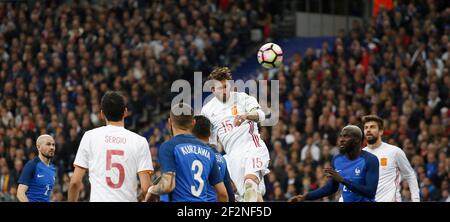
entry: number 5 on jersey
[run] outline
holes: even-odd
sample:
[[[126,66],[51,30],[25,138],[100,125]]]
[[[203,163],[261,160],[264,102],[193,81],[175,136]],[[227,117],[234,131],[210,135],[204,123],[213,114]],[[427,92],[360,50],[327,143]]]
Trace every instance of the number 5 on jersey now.
[[[111,178],[112,177],[107,176],[106,179],[107,185],[112,188],[116,189],[122,187],[125,177],[125,171],[124,166],[120,163],[112,162],[112,156],[116,155],[117,156],[123,156],[125,151],[121,150],[107,150],[106,155],[106,170],[107,172],[111,170],[111,168],[116,168],[119,172],[119,178],[117,182],[118,183],[114,183]]]

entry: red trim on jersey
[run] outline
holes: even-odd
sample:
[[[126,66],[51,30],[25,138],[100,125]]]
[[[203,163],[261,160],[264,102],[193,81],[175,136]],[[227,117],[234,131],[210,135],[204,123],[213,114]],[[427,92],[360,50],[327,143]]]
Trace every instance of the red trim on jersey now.
[[[254,143],[256,147],[261,147],[260,142],[259,144],[259,139],[258,135],[255,135],[253,134],[254,130],[254,124],[253,122],[249,122],[250,126],[249,133],[252,137]]]

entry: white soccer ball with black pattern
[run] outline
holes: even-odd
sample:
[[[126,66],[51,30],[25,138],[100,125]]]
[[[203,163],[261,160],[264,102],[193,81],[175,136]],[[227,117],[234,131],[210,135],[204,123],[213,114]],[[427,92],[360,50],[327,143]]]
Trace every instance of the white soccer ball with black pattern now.
[[[265,43],[259,50],[257,54],[257,59],[260,64],[265,68],[269,69],[272,68],[276,68],[280,66],[282,64],[283,54],[282,50],[280,46],[274,43]]]

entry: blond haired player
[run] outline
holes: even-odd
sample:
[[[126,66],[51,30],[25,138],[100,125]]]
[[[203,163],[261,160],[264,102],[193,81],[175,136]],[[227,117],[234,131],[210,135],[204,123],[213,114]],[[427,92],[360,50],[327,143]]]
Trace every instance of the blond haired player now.
[[[201,113],[208,118],[209,118],[213,126],[212,134],[210,140],[210,144],[221,144],[226,152],[226,158],[230,175],[237,188],[237,201],[251,202],[262,201],[262,197],[265,192],[263,177],[269,172],[268,167],[270,157],[266,146],[259,134],[257,124],[265,119],[265,115],[256,99],[243,92],[230,92],[228,80],[231,80],[231,72],[227,67],[214,69],[209,76],[209,80],[215,80],[212,90],[215,97],[204,106]]]
[[[138,176],[140,181],[143,198],[151,184],[150,180],[150,176],[153,169],[151,157],[148,144],[145,138],[134,133],[124,128],[124,119],[127,112],[124,99],[119,93],[110,91],[105,93],[101,101],[101,116],[106,119],[106,126],[100,127],[86,132],[81,140],[74,163],[75,170],[71,179],[68,195],[68,201],[77,201],[79,195],[82,179],[88,169],[91,187],[90,202],[136,202],[137,198]]]
[[[379,161],[379,179],[376,197],[377,202],[401,202],[400,185],[401,179],[407,180],[411,194],[412,201],[416,202],[420,202],[419,188],[416,176],[403,150],[398,147],[388,144],[382,141],[381,138],[384,128],[382,119],[375,115],[363,116],[364,132],[368,145],[368,146],[362,149],[376,155]]]

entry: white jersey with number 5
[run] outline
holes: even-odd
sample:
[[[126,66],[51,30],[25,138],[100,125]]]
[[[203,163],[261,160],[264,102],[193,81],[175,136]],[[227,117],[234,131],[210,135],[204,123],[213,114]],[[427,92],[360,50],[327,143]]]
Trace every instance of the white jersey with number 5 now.
[[[137,188],[138,184],[137,173],[147,171],[153,171],[151,156],[148,144],[145,138],[122,127],[108,125],[87,131],[83,136],[78,149],[74,164],[75,165],[89,170],[89,179],[91,186],[90,202],[137,202]]]
[[[418,183],[415,173],[410,164],[403,150],[398,147],[383,142],[380,146],[374,149],[366,147],[362,149],[377,156],[380,162],[379,165],[380,168],[379,173],[379,179],[375,201],[380,202],[401,202],[400,187],[400,182],[402,178],[407,180],[411,193],[412,202],[420,202],[420,197]]]

